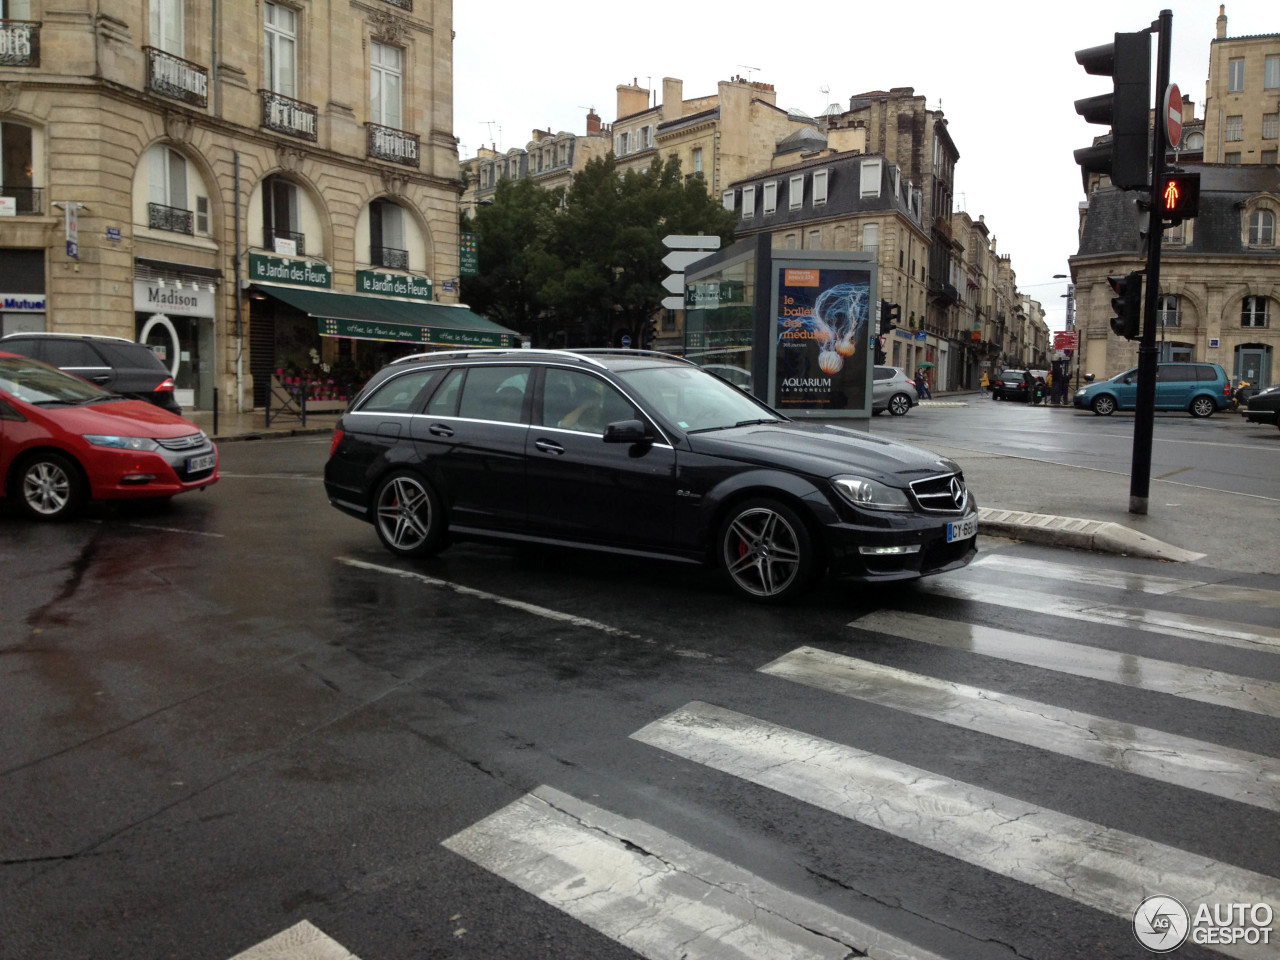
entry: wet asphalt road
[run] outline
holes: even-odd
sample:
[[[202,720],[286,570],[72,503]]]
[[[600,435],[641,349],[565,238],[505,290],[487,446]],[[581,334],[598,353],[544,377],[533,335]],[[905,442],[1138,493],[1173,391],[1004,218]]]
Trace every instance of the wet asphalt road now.
[[[43,527],[0,514],[4,632],[0,653],[0,958],[164,957],[224,960],[305,918],[365,960],[420,957],[631,957],[636,953],[440,845],[442,841],[543,785],[663,831],[803,897],[949,958],[1147,957],[1117,916],[1006,876],[965,851],[942,852],[635,739],[634,733],[692,702],[711,703],[1113,829],[1275,878],[1279,832],[1274,810],[962,728],[868,699],[852,699],[759,673],[761,667],[803,646],[988,689],[1274,758],[1280,738],[1278,717],[1116,684],[1129,677],[1067,677],[1034,664],[1047,642],[1083,642],[1124,655],[1129,671],[1146,656],[1280,684],[1280,663],[1267,647],[1223,646],[1057,616],[999,596],[1013,581],[1071,600],[1153,606],[1175,617],[1227,617],[1228,606],[1178,596],[1119,593],[1047,574],[1029,579],[977,566],[946,580],[990,592],[969,600],[910,586],[891,590],[827,584],[795,609],[744,606],[705,571],[616,558],[460,544],[430,562],[401,563],[382,551],[371,528],[328,507],[319,479],[327,437],[224,444],[220,484],[169,505],[95,511],[75,524]],[[907,612],[1023,634],[1024,663],[891,635]],[[987,542],[998,555],[1173,576],[1167,565]],[[1276,608],[1233,606],[1231,619],[1280,631]],[[1249,588],[1271,588],[1269,579],[1197,570],[1195,576]],[[879,629],[858,629],[857,619],[888,617]],[[1209,956],[1189,945],[1178,956]]]

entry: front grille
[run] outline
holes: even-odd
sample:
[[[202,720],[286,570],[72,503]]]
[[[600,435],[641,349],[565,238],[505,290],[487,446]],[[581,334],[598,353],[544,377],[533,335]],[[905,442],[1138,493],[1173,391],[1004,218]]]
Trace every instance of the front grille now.
[[[962,512],[968,504],[968,494],[962,473],[951,473],[910,482],[910,487],[915,498],[921,509],[927,512],[948,513]]]
[[[205,446],[208,442],[207,436],[202,432],[175,438],[156,439],[156,443],[165,449],[177,452],[191,450]]]

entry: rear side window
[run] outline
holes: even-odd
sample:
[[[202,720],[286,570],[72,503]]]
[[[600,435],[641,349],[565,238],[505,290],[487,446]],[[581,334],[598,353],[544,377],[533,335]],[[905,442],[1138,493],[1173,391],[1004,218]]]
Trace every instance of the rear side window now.
[[[87,343],[77,340],[50,340],[45,341],[43,358],[49,363],[59,367],[83,368],[108,366],[105,360]]]
[[[455,368],[448,373],[443,383],[431,398],[426,409],[426,413],[431,416],[456,416],[461,385],[465,375],[465,368]]]
[[[509,423],[522,423],[525,396],[530,377],[530,368],[496,367],[473,367],[468,372],[463,386],[458,415],[464,418],[486,420]]]
[[[147,346],[143,344],[108,342],[94,344],[113,366],[162,371],[167,373],[168,369],[160,358]]]
[[[1213,382],[1220,379],[1217,370],[1212,366],[1200,364],[1194,366],[1196,380]]]
[[[876,380],[887,380],[893,378],[894,372],[892,368],[877,366],[873,368],[873,378]]]
[[[420,409],[423,400],[441,371],[435,370],[421,370],[405,374],[394,378],[381,385],[360,407],[360,412],[373,413],[413,413]]]

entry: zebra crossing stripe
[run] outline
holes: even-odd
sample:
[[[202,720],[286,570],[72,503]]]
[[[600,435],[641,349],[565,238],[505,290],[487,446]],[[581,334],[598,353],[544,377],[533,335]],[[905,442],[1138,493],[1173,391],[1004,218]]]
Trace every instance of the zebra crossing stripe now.
[[[234,956],[229,960],[359,960],[359,958],[307,921],[303,920],[278,934]]]
[[[1280,760],[962,684],[954,683],[804,646],[760,668],[761,672],[842,695],[956,726],[1262,808],[1280,811]]]
[[[850,623],[851,627],[1022,664],[1074,676],[1084,677],[1273,717],[1280,717],[1280,683],[1257,679],[984,626],[898,611],[876,611]]]
[[[1280,610],[1280,591],[1144,574],[998,554],[987,554],[976,559],[970,567],[1042,577],[1107,588],[1160,595],[1175,594],[1190,599],[1246,605]]]
[[[935,580],[919,585],[917,591],[924,594],[1008,607],[1099,624],[1122,625],[1135,630],[1280,655],[1280,628],[1230,622],[1219,619],[1143,608],[1099,604],[1093,601],[989,584],[949,579],[945,581]]]
[[[697,960],[845,960],[854,950],[885,960],[941,960],[936,956],[862,922],[781,889],[739,867],[689,845],[649,824],[624,818],[543,785],[503,809],[443,841],[444,846],[646,957]]]
[[[1280,902],[1280,880],[1061,813],[864,751],[818,738],[705,703],[693,702],[632,734],[632,738],[673,754],[765,787],[954,858],[1128,920],[1143,898],[1154,891],[1179,899],[1194,914],[1201,904]],[[1221,953],[1246,960],[1271,956],[1272,946],[1241,944],[1217,947]]]

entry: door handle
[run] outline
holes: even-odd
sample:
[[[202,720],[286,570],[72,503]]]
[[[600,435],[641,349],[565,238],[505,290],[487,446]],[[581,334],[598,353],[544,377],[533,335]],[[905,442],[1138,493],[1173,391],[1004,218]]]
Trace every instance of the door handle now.
[[[449,426],[442,424],[432,424],[428,429],[429,433],[435,436],[442,437],[452,437],[455,433]]]
[[[565,452],[565,448],[561,445],[552,441],[544,439],[535,440],[535,447],[542,452],[551,454],[560,455]]]

